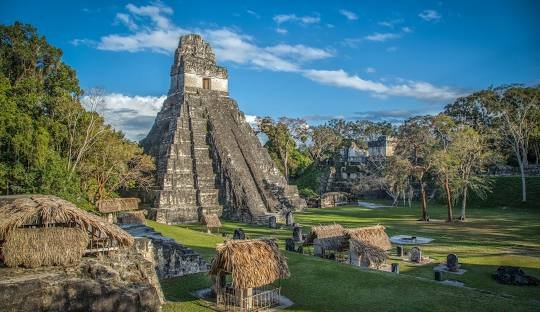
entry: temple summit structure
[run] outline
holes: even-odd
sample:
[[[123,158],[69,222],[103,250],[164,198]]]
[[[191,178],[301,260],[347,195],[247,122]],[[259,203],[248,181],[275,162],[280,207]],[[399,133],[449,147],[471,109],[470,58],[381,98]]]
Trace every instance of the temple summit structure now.
[[[161,223],[175,224],[199,221],[204,214],[215,213],[226,218],[251,223],[266,223],[272,216],[279,220],[289,212],[306,207],[305,201],[299,197],[297,188],[288,184],[238,108],[236,101],[228,96],[228,74],[226,69],[217,65],[210,45],[197,34],[181,36],[171,70],[171,83],[168,95],[147,137],[140,142],[147,153],[155,157],[157,164],[157,182],[159,189],[156,194],[155,207],[151,210],[150,217]]]

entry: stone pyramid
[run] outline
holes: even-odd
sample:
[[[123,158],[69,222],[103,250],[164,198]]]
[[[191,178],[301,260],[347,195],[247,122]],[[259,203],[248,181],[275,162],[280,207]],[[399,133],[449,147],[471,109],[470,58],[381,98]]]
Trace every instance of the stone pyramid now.
[[[287,184],[286,180],[276,167],[265,148],[261,144],[235,102],[228,94],[228,75],[226,69],[216,65],[215,56],[209,44],[198,35],[192,34],[181,37],[171,70],[171,85],[168,95],[147,137],[141,141],[144,151],[156,157],[159,189],[156,194],[155,206],[149,216],[159,222],[173,224],[199,221],[203,213],[215,213],[226,218],[251,223],[265,223],[272,216],[279,220],[288,213],[305,207],[305,201],[299,197],[297,188]]]

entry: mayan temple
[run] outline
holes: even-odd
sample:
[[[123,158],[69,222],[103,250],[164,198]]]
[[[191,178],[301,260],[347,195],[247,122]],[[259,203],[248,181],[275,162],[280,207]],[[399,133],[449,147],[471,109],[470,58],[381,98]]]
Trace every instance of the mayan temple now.
[[[305,207],[305,201],[299,197],[297,187],[288,185],[284,177],[275,166],[267,151],[261,144],[235,102],[228,94],[228,74],[226,69],[216,65],[215,56],[209,44],[198,35],[192,34],[181,37],[171,70],[171,85],[168,94],[149,134],[141,142],[146,152],[154,156],[157,162],[159,190],[156,195],[155,206],[150,216],[159,222],[170,224],[199,221],[202,214],[215,213],[226,218],[251,223],[265,223],[272,215],[279,219],[289,212]]]

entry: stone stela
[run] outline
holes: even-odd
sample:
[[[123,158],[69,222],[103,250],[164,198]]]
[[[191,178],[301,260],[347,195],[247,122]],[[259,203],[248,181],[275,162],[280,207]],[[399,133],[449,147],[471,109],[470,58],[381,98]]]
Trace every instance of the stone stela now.
[[[305,207],[305,201],[299,197],[297,187],[288,185],[284,177],[279,171],[238,108],[237,103],[228,95],[228,74],[226,69],[217,65],[211,46],[198,35],[181,36],[171,70],[171,86],[168,94],[149,134],[141,143],[145,151],[156,158],[158,175],[158,188],[154,206],[149,217],[161,223],[173,224],[199,221],[203,214],[215,213],[226,218],[251,223],[268,224],[268,219],[272,216],[282,220],[286,212]]]

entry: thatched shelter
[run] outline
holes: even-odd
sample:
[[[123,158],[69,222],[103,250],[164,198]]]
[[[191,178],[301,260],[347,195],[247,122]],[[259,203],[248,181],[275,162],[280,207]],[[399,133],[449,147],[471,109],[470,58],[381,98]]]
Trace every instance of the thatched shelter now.
[[[321,225],[312,227],[311,231],[306,240],[306,244],[312,244],[314,248],[314,254],[317,256],[324,256],[326,250],[341,251],[345,250],[347,247],[345,236],[345,231],[343,227],[339,224],[331,224],[329,225]]]
[[[5,264],[10,267],[21,266],[32,268],[43,266],[60,265],[71,265],[79,262],[83,255],[89,243],[89,238],[86,232],[79,228],[50,227],[52,228],[18,228],[11,232],[7,238],[2,248],[5,259]]]
[[[121,212],[138,210],[140,199],[138,198],[112,198],[108,199],[102,199],[97,201],[96,204],[100,213],[106,216],[107,220],[112,223],[116,221],[117,214]]]
[[[207,231],[209,233],[211,233],[211,229],[215,228],[219,228],[218,229],[222,227],[222,225],[219,218],[217,214],[204,214],[202,217],[202,224],[206,225]]]
[[[286,258],[282,256],[275,241],[268,239],[258,239],[254,240],[231,240],[217,246],[217,254],[212,263],[209,273],[214,279],[214,290],[216,291],[218,304],[227,307],[238,307],[247,311],[271,306],[279,301],[280,287],[274,287],[268,286],[277,280],[290,276]],[[226,275],[231,275],[231,284],[226,284]]]
[[[360,266],[378,268],[387,260],[387,250],[391,249],[391,244],[388,236],[385,231],[385,227],[380,225],[375,226],[365,227],[345,230],[345,236],[349,241],[349,263]]]
[[[45,265],[62,262],[50,255],[56,248],[66,255],[65,263],[71,263],[75,254],[80,254],[81,245],[85,245],[86,252],[104,251],[133,244],[133,237],[115,225],[109,224],[99,217],[76,207],[74,204],[54,196],[44,195],[34,195],[16,199],[0,207],[0,240],[5,240],[4,253],[6,264],[21,265],[39,263]],[[43,257],[39,260],[15,260],[24,258],[24,254],[31,254],[35,257]],[[74,233],[81,233],[70,229],[81,229],[87,237]],[[20,246],[17,251],[16,246]]]

